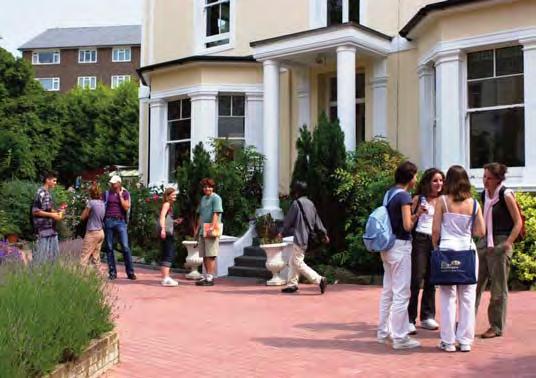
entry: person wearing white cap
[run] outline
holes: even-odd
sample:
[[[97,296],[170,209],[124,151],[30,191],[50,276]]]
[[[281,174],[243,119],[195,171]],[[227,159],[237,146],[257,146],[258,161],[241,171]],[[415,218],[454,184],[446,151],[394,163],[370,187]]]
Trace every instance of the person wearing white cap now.
[[[118,235],[122,253],[124,258],[125,267],[128,279],[132,280],[136,280],[128,241],[127,222],[127,213],[131,205],[129,192],[122,187],[122,182],[121,177],[117,175],[113,175],[109,181],[110,185],[110,189],[104,193],[103,199],[105,203],[105,216],[104,220],[105,240],[105,248],[107,256],[109,275],[109,279],[113,280],[117,278],[117,274],[115,256],[113,249],[114,235]]]

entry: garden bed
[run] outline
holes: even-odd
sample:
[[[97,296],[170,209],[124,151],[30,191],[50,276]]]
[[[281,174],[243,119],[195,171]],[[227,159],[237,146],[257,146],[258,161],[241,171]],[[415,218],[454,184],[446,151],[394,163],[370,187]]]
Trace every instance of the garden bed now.
[[[94,378],[100,376],[113,366],[119,362],[120,351],[118,335],[114,330],[105,334],[99,339],[93,340],[87,349],[83,352],[81,356],[74,361],[69,362],[58,365],[56,369],[50,374],[45,376],[45,378],[68,378],[75,377]]]

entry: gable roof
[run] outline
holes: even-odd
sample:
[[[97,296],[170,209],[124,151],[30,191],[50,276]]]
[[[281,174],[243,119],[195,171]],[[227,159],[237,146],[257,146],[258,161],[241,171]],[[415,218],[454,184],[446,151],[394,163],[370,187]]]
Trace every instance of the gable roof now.
[[[429,14],[434,12],[439,11],[445,10],[453,7],[472,4],[481,2],[490,1],[488,0],[446,0],[429,4],[421,8],[409,21],[400,31],[399,33],[402,37],[407,38],[408,34]]]
[[[82,27],[70,28],[56,28],[48,29],[21,46],[18,50],[23,50],[39,48],[61,48],[91,46],[139,45],[141,44],[141,25],[125,25],[123,26]]]

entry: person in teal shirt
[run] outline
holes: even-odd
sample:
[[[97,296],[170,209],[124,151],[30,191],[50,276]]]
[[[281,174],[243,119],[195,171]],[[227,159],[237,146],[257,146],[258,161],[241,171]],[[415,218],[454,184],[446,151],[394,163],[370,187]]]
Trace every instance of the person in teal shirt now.
[[[195,284],[198,286],[214,286],[214,277],[216,270],[216,259],[218,255],[219,247],[219,238],[222,232],[222,226],[221,219],[223,211],[222,200],[220,196],[214,192],[215,182],[209,178],[204,178],[201,182],[202,189],[204,194],[201,201],[198,211],[199,215],[198,228],[196,232],[199,248],[199,254],[203,259],[205,270],[206,272],[201,279]]]

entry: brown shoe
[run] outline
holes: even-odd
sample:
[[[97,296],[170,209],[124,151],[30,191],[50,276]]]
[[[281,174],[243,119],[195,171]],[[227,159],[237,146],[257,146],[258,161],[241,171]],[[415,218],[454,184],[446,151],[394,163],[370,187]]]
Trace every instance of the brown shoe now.
[[[481,335],[481,338],[486,339],[497,337],[501,336],[495,332],[496,331],[491,328],[486,331],[486,332]]]

